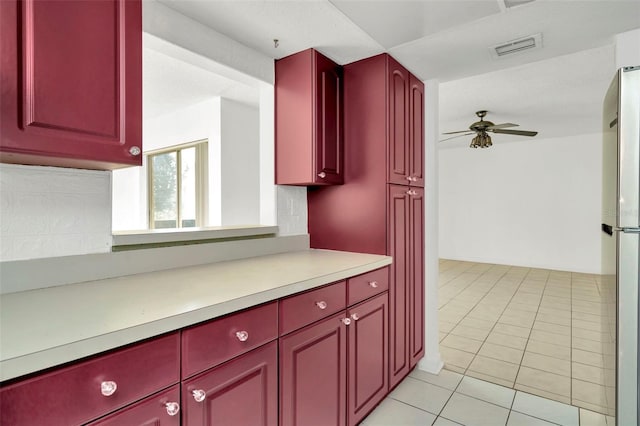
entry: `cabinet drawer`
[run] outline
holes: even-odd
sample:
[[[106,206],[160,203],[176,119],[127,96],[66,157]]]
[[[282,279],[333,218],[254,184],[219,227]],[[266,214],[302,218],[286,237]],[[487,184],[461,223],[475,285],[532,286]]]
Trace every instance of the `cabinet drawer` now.
[[[277,338],[278,328],[278,306],[276,301],[240,312],[184,330],[182,334],[182,376],[187,377],[219,364]]]
[[[88,426],[111,426],[134,425],[173,426],[180,426],[180,421],[182,408],[180,405],[180,388],[178,384],[171,387],[171,388],[148,397],[141,401],[124,408],[110,415],[89,424]]]
[[[348,279],[347,287],[348,303],[349,306],[364,300],[372,296],[388,290],[389,284],[389,267],[379,269]]]
[[[286,298],[281,301],[280,310],[280,335],[288,333],[346,308],[346,282],[342,281],[334,284]]]
[[[0,424],[16,426],[23,425],[75,425],[86,422],[120,408],[179,381],[179,333],[173,334],[119,350],[4,387],[0,389]],[[116,386],[115,391],[108,397],[102,393],[108,394],[107,382],[113,382]]]

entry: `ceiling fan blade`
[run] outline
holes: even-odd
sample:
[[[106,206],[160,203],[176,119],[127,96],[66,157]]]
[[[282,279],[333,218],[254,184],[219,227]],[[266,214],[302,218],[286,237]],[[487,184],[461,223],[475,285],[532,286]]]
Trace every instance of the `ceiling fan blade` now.
[[[500,134],[507,134],[523,136],[536,136],[538,132],[536,131],[511,130],[503,129],[487,129],[487,131]]]
[[[467,133],[459,135],[454,136],[447,138],[439,140],[439,142],[443,142],[448,140],[456,138],[473,134],[475,134],[475,132],[467,132]],[[453,132],[456,133],[460,133],[458,132]]]
[[[510,123],[501,123],[503,124],[492,125],[494,126],[490,126],[486,129],[499,129],[511,127],[515,127],[519,126],[518,124]]]
[[[461,131],[447,132],[441,134],[447,135],[446,134],[466,133],[470,131],[469,129]]]

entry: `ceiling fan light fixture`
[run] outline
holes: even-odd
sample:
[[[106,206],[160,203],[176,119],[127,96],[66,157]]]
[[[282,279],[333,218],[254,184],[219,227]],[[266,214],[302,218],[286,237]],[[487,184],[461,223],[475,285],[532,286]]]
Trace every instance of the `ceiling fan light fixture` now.
[[[484,132],[482,132],[472,139],[472,141],[470,145],[471,148],[487,148],[493,145],[490,136]]]

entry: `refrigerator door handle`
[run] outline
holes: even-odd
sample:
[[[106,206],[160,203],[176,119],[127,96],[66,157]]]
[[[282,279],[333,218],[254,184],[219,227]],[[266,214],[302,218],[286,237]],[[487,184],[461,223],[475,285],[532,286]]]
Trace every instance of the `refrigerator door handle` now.
[[[617,231],[630,234],[640,234],[640,228],[632,227],[622,227],[614,229]]]

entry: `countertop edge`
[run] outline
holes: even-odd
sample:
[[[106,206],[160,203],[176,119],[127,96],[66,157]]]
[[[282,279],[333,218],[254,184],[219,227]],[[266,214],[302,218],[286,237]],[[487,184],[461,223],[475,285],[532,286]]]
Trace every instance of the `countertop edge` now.
[[[61,365],[66,363],[170,332],[231,313],[285,297],[304,291],[361,274],[390,265],[393,259],[387,256],[386,258],[319,276],[277,287],[273,289],[252,294],[170,317],[96,336],[70,343],[0,361],[0,382],[14,379],[49,368]]]

